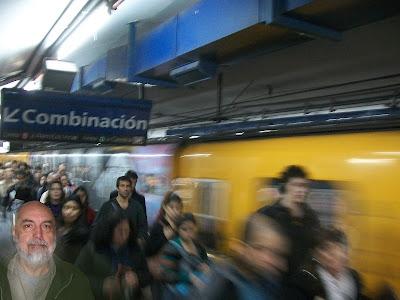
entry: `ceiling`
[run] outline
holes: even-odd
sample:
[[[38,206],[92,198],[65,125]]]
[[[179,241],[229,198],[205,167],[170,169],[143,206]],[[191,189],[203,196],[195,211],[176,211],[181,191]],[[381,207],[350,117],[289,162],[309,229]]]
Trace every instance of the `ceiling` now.
[[[313,36],[275,24],[259,26],[207,45],[189,53],[189,58],[204,55],[215,57],[221,74],[219,87],[217,77],[191,86],[180,86],[173,88],[154,86],[145,88],[145,98],[154,101],[150,127],[154,130],[170,128],[265,118],[278,115],[318,113],[323,111],[346,110],[356,107],[378,105],[388,105],[400,97],[400,1],[354,0],[332,1],[315,0],[284,15],[339,31],[343,38],[337,41]],[[178,13],[197,4],[197,0],[125,0],[115,12],[107,10],[104,1],[96,0],[15,0],[0,2],[0,16],[5,24],[0,31],[0,38],[5,42],[0,44],[0,86],[18,79],[28,78],[18,84],[23,86],[38,73],[43,57],[50,56],[74,62],[79,66],[89,65],[106,54],[109,49],[128,44],[128,23],[139,20],[141,33],[150,31]],[[138,85],[118,83],[106,95],[124,98],[137,98],[139,94]],[[56,30],[52,27],[65,10],[73,6],[77,7],[72,25]],[[80,26],[73,30],[76,22]],[[154,69],[153,75],[160,71]]]
[[[36,76],[35,72],[28,72],[34,56],[39,54],[40,60],[35,62],[41,67],[42,60],[46,55],[72,61],[79,65],[87,64],[104,54],[110,48],[127,43],[128,23],[135,21],[140,21],[152,24],[157,24],[196,1],[192,0],[126,0],[115,10],[108,10],[105,0],[13,0],[13,1],[0,1],[0,16],[3,25],[0,31],[0,38],[2,42],[0,46],[0,85],[25,77]],[[79,29],[72,32],[66,40],[63,35],[69,32],[69,27],[73,28],[77,24]],[[36,72],[38,68],[33,68]]]

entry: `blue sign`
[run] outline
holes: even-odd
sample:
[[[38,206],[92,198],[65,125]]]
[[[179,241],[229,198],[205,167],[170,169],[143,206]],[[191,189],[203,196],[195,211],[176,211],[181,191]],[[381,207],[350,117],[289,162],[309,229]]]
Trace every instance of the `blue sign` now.
[[[0,138],[6,140],[55,141],[62,141],[72,143],[91,143],[135,145],[146,143],[150,114],[152,105],[151,101],[144,100],[112,98],[38,91],[30,92],[18,89],[2,89],[1,124]]]

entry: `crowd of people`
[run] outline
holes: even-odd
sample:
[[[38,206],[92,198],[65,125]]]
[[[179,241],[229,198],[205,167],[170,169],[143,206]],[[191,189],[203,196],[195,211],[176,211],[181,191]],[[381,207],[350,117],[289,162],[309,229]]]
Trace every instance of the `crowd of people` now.
[[[309,186],[308,174],[301,166],[289,166],[282,172],[280,196],[276,203],[262,208],[248,217],[243,227],[241,239],[231,246],[229,259],[218,260],[210,257],[206,249],[197,239],[197,224],[195,216],[189,212],[185,212],[182,200],[176,192],[168,192],[162,201],[157,220],[149,229],[147,219],[145,198],[135,190],[138,174],[132,170],[116,179],[116,190],[110,192],[110,199],[103,204],[97,214],[90,206],[90,196],[84,186],[75,186],[70,182],[65,163],[56,170],[44,175],[40,167],[31,169],[27,164],[14,161],[3,164],[0,169],[0,192],[4,216],[12,221],[12,236],[16,249],[16,254],[0,264],[0,300],[83,299],[216,299],[250,300],[273,299],[321,299],[334,300],[365,299],[361,277],[348,265],[349,245],[344,231],[334,227],[322,228],[316,214],[306,203]],[[392,290],[386,288],[380,299],[396,299]]]

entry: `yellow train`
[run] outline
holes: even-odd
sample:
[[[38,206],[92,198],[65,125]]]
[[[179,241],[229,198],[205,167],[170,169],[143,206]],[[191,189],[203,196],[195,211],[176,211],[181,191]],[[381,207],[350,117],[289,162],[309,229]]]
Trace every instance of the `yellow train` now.
[[[107,152],[110,157],[119,152],[118,159],[127,159],[123,163],[126,168],[138,168],[140,177],[146,179],[144,192],[150,205],[151,193],[156,194],[157,187],[166,184],[165,188],[158,191],[160,198],[163,192],[169,188],[168,183],[172,178],[173,188],[178,191],[183,198],[187,208],[197,214],[203,232],[208,233],[204,239],[213,247],[225,249],[229,239],[240,236],[242,223],[245,218],[260,207],[274,200],[276,188],[276,179],[284,167],[291,164],[297,164],[305,167],[314,181],[309,200],[318,213],[324,223],[333,223],[344,228],[349,236],[351,247],[351,265],[360,271],[369,291],[373,293],[384,280],[400,292],[400,204],[398,186],[400,189],[400,130],[351,133],[309,135],[220,142],[194,143],[183,146],[169,145],[156,145],[115,150]],[[76,152],[86,156],[91,166],[95,155],[99,155],[105,168],[109,165],[114,173],[109,188],[113,187],[116,174],[120,175],[121,171],[115,172],[115,168],[121,161],[104,162],[105,154],[99,154],[93,150],[87,152],[81,151]],[[107,186],[103,168],[100,175],[102,187]],[[78,159],[75,152],[71,157],[71,164]],[[56,156],[62,154],[58,152],[46,162],[54,161]],[[88,182],[94,170],[87,170]],[[129,152],[126,157],[121,155],[120,151]],[[83,160],[81,162],[77,172],[81,172]],[[42,152],[41,159],[46,156]],[[146,169],[151,166],[151,171]]]
[[[216,142],[190,145],[180,148],[176,156],[176,173],[178,188],[187,192],[183,195],[192,196],[191,208],[201,216],[213,215],[221,223],[228,237],[237,237],[240,233],[241,223],[247,215],[270,201],[273,194],[268,186],[274,186],[273,181],[286,165],[297,164],[306,167],[312,177],[320,186],[314,194],[314,204],[327,216],[327,222],[335,223],[344,228],[349,236],[351,247],[351,265],[362,273],[367,288],[373,292],[382,281],[386,281],[400,291],[400,204],[398,187],[400,189],[400,131],[381,131],[375,132],[301,136],[225,142]],[[204,196],[206,184],[215,186],[215,191],[207,191],[209,202]]]

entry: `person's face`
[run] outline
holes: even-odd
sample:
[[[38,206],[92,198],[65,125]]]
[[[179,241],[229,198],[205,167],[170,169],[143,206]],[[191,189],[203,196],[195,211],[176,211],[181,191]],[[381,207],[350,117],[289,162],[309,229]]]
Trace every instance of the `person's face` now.
[[[166,216],[172,220],[177,220],[177,219],[182,213],[182,204],[178,202],[174,201],[171,202],[163,207],[165,212]]]
[[[294,177],[289,179],[285,186],[286,193],[293,202],[297,204],[302,203],[305,201],[307,194],[309,190],[309,182],[307,179],[298,177]]]
[[[46,183],[47,177],[45,176],[41,176],[40,181],[39,182],[41,186],[45,185]]]
[[[264,277],[279,277],[287,268],[287,256],[288,246],[285,238],[273,230],[266,228],[260,228],[258,229],[254,229],[251,239],[247,245],[244,255],[249,265],[260,275]]]
[[[86,193],[82,190],[78,190],[76,194],[78,195],[83,205],[86,202],[87,198],[87,197]]]
[[[42,178],[42,173],[39,171],[38,171],[34,173],[34,178],[36,182],[40,182],[41,176]]]
[[[70,224],[74,223],[79,217],[81,214],[81,209],[79,205],[76,201],[69,201],[65,203],[62,209],[62,215],[65,223]]]
[[[118,193],[121,197],[125,198],[129,197],[129,196],[132,192],[132,186],[130,181],[120,181],[118,187],[117,186]]]
[[[53,216],[49,210],[43,205],[35,201],[36,202],[31,202],[20,209],[16,223],[13,229],[13,238],[15,242],[18,253],[21,258],[32,265],[40,265],[48,261],[51,257],[55,248],[55,221]]]
[[[64,187],[68,186],[68,180],[67,176],[62,176],[61,175],[60,180],[63,186]]]
[[[26,180],[26,176],[21,174],[18,174],[16,177],[17,182],[20,183],[21,183]]]
[[[326,247],[322,249],[317,250],[318,255],[318,259],[323,267],[330,273],[334,276],[341,274],[347,266],[348,262],[348,255],[346,247],[342,245],[335,243],[327,243]]]
[[[127,220],[123,220],[114,228],[112,240],[113,245],[117,247],[120,247],[126,244],[129,238],[130,232],[130,228],[129,223]]]
[[[197,232],[197,228],[195,224],[194,223],[190,221],[186,221],[179,227],[178,232],[180,238],[185,241],[193,240],[196,238]]]
[[[49,190],[50,198],[53,200],[60,200],[62,196],[62,186],[58,183],[52,183]]]

